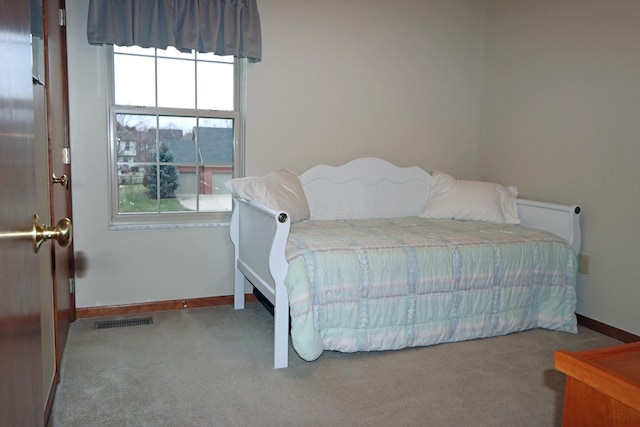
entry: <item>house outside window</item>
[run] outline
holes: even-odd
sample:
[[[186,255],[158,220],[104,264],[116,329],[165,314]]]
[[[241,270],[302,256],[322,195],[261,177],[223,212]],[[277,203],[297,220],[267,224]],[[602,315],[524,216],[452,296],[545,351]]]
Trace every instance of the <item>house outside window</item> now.
[[[241,174],[243,145],[243,88],[245,61],[211,54],[183,53],[173,48],[164,49],[113,46],[112,56],[112,101],[110,107],[110,130],[111,224],[113,228],[144,225],[159,226],[172,226],[180,224],[225,222],[229,220],[232,203],[231,196],[224,185],[224,181]]]

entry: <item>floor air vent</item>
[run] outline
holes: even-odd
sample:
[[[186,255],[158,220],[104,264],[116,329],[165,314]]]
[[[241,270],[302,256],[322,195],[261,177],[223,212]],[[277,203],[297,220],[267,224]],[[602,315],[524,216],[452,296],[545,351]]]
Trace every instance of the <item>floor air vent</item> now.
[[[94,323],[94,329],[102,329],[117,328],[133,326],[149,325],[154,323],[152,317],[147,317],[143,318],[135,318],[118,320],[100,321]]]

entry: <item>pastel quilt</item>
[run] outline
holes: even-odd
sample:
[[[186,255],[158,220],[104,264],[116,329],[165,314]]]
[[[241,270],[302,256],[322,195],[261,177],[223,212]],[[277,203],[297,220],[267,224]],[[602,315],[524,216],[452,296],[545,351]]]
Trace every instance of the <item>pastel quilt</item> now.
[[[325,349],[346,352],[388,350],[501,335],[534,328],[541,328],[576,333],[576,254],[564,240],[552,233],[511,225],[499,225],[473,221],[437,220],[415,217],[389,219],[308,221],[292,224],[286,253],[289,266],[285,281],[290,303],[291,333],[294,348],[304,360],[316,360]]]

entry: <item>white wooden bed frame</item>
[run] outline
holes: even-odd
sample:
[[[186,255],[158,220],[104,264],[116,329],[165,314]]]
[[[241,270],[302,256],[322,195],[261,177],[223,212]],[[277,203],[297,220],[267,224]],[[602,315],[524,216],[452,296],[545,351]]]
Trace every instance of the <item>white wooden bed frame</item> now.
[[[309,204],[312,219],[353,219],[416,216],[423,212],[430,192],[431,175],[418,167],[401,168],[379,158],[360,158],[338,167],[323,165],[314,166],[299,176]],[[288,367],[289,300],[284,281],[288,267],[285,251],[290,228],[289,215],[285,212],[276,211],[250,201],[235,198],[230,230],[231,238],[235,247],[235,270],[234,309],[243,309],[245,301],[245,278],[274,305],[274,369]],[[580,207],[575,205],[563,205],[518,199],[517,204],[521,225],[552,232],[565,239],[578,254],[581,244]]]

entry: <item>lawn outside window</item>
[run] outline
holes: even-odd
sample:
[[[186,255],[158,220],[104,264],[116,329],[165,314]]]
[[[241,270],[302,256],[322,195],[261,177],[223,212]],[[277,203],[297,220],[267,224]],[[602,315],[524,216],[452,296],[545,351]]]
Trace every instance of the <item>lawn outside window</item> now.
[[[110,134],[111,228],[172,227],[184,225],[228,223],[232,206],[231,196],[223,184],[226,180],[241,175],[244,132],[243,113],[245,60],[216,56],[212,54],[183,53],[171,48],[166,50],[114,46],[110,56],[112,60],[112,100],[109,110]]]

